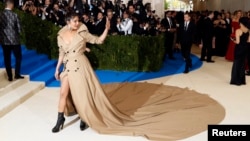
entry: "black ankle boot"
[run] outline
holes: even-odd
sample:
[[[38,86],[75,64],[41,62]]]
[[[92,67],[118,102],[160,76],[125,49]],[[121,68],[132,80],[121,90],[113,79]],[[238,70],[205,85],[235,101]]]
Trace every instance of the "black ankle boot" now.
[[[80,130],[82,131],[86,129],[87,128],[87,124],[83,121],[81,119],[80,124]]]
[[[65,122],[64,113],[58,113],[58,117],[57,122],[55,126],[52,130],[53,133],[58,132],[61,130],[59,129],[63,129],[64,123]]]

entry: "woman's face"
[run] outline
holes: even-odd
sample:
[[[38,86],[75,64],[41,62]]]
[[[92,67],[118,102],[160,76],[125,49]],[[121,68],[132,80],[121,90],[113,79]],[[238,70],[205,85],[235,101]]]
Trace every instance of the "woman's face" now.
[[[242,17],[242,12],[238,11],[237,14],[238,19],[239,18]]]
[[[71,17],[70,21],[67,22],[67,23],[72,30],[77,30],[79,27],[79,17],[77,16],[72,18]]]

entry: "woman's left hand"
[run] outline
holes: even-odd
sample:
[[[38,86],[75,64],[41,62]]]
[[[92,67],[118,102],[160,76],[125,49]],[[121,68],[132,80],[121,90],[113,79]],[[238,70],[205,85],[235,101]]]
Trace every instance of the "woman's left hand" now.
[[[56,80],[60,80],[60,75],[58,70],[56,70],[54,75],[56,79]]]

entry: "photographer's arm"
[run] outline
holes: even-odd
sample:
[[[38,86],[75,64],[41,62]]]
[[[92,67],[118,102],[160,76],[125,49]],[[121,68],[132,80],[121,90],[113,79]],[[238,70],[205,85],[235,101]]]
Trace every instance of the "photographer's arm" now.
[[[32,15],[37,15],[37,7],[36,7],[33,5],[30,9]]]
[[[74,0],[69,0],[69,7],[71,7],[71,9],[74,5]]]
[[[25,11],[26,11],[28,7],[27,8],[27,3],[29,1],[26,1],[26,3],[22,6],[22,10]]]

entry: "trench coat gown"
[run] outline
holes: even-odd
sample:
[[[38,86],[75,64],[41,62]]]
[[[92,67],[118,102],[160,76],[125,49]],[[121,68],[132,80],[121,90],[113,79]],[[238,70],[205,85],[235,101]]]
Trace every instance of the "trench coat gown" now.
[[[117,83],[101,85],[87,58],[83,53],[86,47],[86,42],[98,44],[101,43],[98,37],[91,35],[88,31],[86,25],[81,25],[76,34],[73,40],[70,44],[66,44],[60,34],[69,29],[65,26],[59,31],[58,36],[59,55],[64,57],[64,70],[60,73],[60,78],[68,77],[70,92],[68,96],[65,112],[66,117],[76,114],[98,133],[107,134],[138,136],[143,136],[151,140],[164,141],[181,139],[182,138],[191,136],[207,129],[207,122],[216,124],[224,118],[224,109],[215,101],[211,99],[206,95],[200,94],[194,91],[161,84],[152,84],[145,82],[121,83]]]

